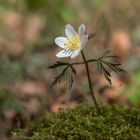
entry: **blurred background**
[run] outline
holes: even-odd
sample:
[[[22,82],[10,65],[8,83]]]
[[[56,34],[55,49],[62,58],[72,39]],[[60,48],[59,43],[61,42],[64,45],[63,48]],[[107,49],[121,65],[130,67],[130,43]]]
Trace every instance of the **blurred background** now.
[[[71,0],[69,1],[63,0],[0,0],[0,132],[1,140],[9,140],[14,139],[11,135],[10,131],[14,128],[28,128],[28,121],[35,121],[38,117],[51,111],[55,112],[59,110],[59,108],[68,108],[73,107],[79,103],[86,102],[92,102],[89,92],[88,83],[84,66],[76,66],[77,74],[73,87],[71,91],[68,88],[68,79],[67,74],[64,78],[61,83],[53,88],[49,87],[55,75],[59,74],[60,70],[48,70],[47,67],[58,60],[72,62],[80,61],[81,57],[80,54],[77,58],[70,60],[69,58],[60,60],[54,56],[60,49],[53,43],[56,36],[65,36],[64,30],[66,24],[71,23],[77,30],[81,23],[86,25],[88,34],[95,32],[97,33],[96,37],[90,40],[88,44],[84,50],[86,54],[87,58],[95,58],[101,55],[106,50],[111,50],[116,55],[121,56],[119,62],[121,62],[123,68],[128,72],[125,74],[121,74],[117,75],[111,72],[113,85],[111,87],[103,76],[99,75],[96,64],[90,64],[91,75],[94,86],[96,96],[101,103],[105,102],[111,104],[122,104],[139,108],[140,106],[140,15],[140,4],[139,0],[87,0]]]

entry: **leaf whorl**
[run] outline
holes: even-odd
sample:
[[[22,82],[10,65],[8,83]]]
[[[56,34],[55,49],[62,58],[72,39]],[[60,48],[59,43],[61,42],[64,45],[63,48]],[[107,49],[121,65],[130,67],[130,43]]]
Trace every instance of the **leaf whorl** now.
[[[120,58],[117,56],[108,54],[110,53],[110,51],[106,51],[97,61],[97,63],[98,69],[101,75],[103,74],[106,80],[111,84],[112,84],[111,79],[111,75],[109,71],[107,70],[106,66],[110,68],[116,73],[127,72],[120,67],[122,65],[119,63],[115,63],[110,61],[112,60],[107,60],[107,58],[114,58],[112,59],[116,58]]]

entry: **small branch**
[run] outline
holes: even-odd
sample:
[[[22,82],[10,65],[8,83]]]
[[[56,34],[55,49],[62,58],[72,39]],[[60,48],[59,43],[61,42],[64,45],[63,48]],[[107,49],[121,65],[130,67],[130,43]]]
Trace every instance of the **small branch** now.
[[[92,59],[86,60],[87,63],[94,62],[98,61],[99,58],[95,59]],[[84,60],[83,62],[70,63],[68,64],[72,65],[76,65],[85,64]]]
[[[91,59],[87,60],[87,63],[91,62],[95,62],[99,60],[101,58],[96,58],[98,59]]]
[[[72,63],[64,62],[57,61],[57,62],[49,66],[48,65],[48,69],[53,69],[59,67],[68,65],[71,66],[76,65],[85,64],[85,62],[83,62],[85,61]],[[94,62],[98,61],[100,58],[96,58],[98,59],[92,59],[86,60],[87,63]]]
[[[84,64],[84,62],[77,62],[73,63],[68,63],[71,65],[77,65]]]

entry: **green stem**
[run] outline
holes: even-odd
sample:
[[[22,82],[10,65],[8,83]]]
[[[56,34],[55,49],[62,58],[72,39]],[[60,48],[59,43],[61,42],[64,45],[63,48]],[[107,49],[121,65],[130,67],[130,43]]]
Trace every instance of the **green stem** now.
[[[98,105],[98,104],[94,95],[92,84],[89,71],[88,63],[85,56],[83,51],[81,51],[82,57],[84,61],[86,69],[88,81],[91,95],[96,108],[98,112],[99,114],[100,112]]]

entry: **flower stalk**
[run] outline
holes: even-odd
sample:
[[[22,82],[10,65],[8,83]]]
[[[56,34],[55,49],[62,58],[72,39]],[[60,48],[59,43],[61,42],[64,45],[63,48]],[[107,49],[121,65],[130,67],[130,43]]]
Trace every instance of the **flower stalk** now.
[[[100,110],[97,102],[95,97],[92,84],[90,76],[89,68],[88,63],[86,59],[85,55],[83,51],[81,51],[81,54],[86,68],[87,76],[90,90],[90,93],[94,103],[99,114],[100,112]]]

